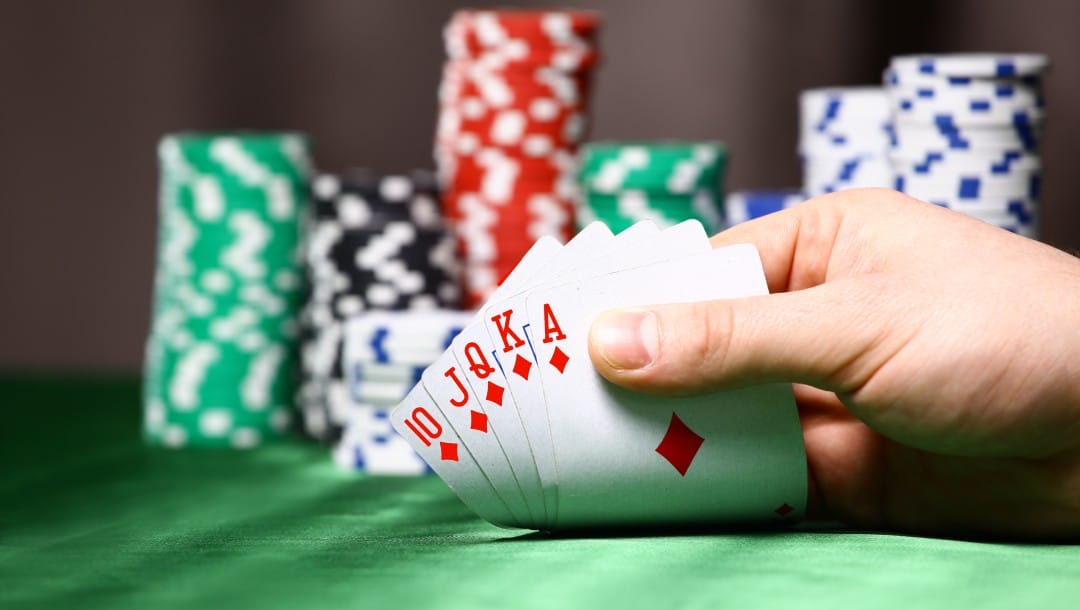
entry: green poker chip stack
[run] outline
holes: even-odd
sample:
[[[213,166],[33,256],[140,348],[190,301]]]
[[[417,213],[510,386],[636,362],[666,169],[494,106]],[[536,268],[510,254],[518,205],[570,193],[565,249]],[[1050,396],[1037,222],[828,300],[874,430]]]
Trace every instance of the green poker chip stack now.
[[[151,443],[170,447],[201,446],[248,448],[280,436],[287,430],[297,382],[297,316],[304,296],[300,240],[307,207],[307,187],[310,171],[309,143],[305,136],[292,133],[241,133],[233,134],[177,134],[164,136],[158,147],[160,168],[159,231],[151,328],[147,343],[144,376],[144,437]]]
[[[722,229],[723,209],[722,185],[727,152],[720,142],[658,142],[592,142],[583,147],[579,177],[582,195],[577,217],[579,229],[593,221],[602,221],[614,231],[620,231],[641,220],[651,220],[662,228],[690,219],[699,220],[710,234]]]

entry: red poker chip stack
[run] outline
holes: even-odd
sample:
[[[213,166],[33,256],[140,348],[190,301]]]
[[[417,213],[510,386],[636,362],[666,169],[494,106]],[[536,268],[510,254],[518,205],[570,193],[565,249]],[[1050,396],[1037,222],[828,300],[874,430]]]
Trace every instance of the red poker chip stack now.
[[[439,95],[440,109],[434,154],[443,186],[444,211],[453,225],[465,271],[466,305],[480,305],[499,284],[538,237],[550,235],[564,241],[572,237],[576,196],[577,150],[586,133],[590,76],[598,58],[595,40],[599,24],[597,14],[585,11],[463,10],[455,13],[443,31],[448,58],[444,67]]]

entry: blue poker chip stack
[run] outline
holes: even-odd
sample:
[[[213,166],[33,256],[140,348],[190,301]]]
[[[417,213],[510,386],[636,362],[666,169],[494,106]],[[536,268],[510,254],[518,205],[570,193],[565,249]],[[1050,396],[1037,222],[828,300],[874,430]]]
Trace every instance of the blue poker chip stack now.
[[[881,87],[852,87],[811,89],[802,92],[799,99],[800,121],[799,153],[803,170],[803,191],[807,198],[855,187],[892,187],[893,178],[888,159],[890,115],[888,97]]]
[[[801,191],[794,189],[778,189],[774,190],[750,190],[733,192],[728,194],[725,201],[725,226],[728,227],[786,209],[801,202],[805,199]]]
[[[381,475],[417,475],[431,472],[426,464],[392,428],[389,418],[390,413],[419,381],[425,368],[439,358],[472,316],[471,312],[452,310],[401,311],[369,312],[351,317],[345,324],[342,357],[344,393],[337,402],[341,405],[344,429],[333,450],[334,461],[343,468]]]
[[[895,188],[917,198],[959,211],[1006,229],[1035,238],[1038,234],[1038,203],[1042,164],[1039,149],[1045,115],[1041,78],[1049,64],[1047,56],[1032,54],[962,54],[954,55],[902,56],[893,58],[883,77],[894,119],[889,155],[895,174]]]

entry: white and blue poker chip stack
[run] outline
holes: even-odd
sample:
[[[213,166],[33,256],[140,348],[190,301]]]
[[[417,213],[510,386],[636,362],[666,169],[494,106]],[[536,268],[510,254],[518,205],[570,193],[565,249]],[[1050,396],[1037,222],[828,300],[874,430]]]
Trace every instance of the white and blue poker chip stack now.
[[[438,359],[472,316],[471,312],[452,310],[413,311],[369,312],[352,317],[345,324],[342,360],[345,394],[338,401],[346,406],[344,431],[333,451],[334,460],[340,467],[381,475],[416,475],[431,472],[426,464],[392,428],[389,418],[391,410],[400,403],[419,380],[425,368]]]
[[[892,187],[893,178],[888,159],[890,114],[888,97],[881,87],[813,88],[802,92],[799,99],[800,113],[799,153],[803,168],[803,193],[808,198],[849,188],[866,187]]]
[[[773,213],[793,206],[805,200],[803,193],[795,189],[777,189],[775,190],[749,190],[732,192],[727,195],[725,201],[725,214],[724,225],[728,227]]]
[[[1042,165],[1039,150],[1045,114],[1040,77],[1050,64],[1046,56],[1034,54],[961,54],[953,55],[901,56],[893,58],[883,77],[894,117],[889,156],[895,173],[895,188],[916,198],[947,207],[1030,237],[1038,237],[1039,195]]]

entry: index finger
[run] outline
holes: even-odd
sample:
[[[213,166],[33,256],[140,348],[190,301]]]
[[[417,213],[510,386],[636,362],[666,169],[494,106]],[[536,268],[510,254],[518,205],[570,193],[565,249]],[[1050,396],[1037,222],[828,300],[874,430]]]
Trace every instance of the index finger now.
[[[734,226],[713,236],[710,240],[713,248],[742,243],[750,243],[756,246],[761,257],[770,292],[780,292],[804,289],[824,283],[844,214],[842,209],[844,201],[850,199],[856,191],[846,191],[808,200],[793,207]]]

